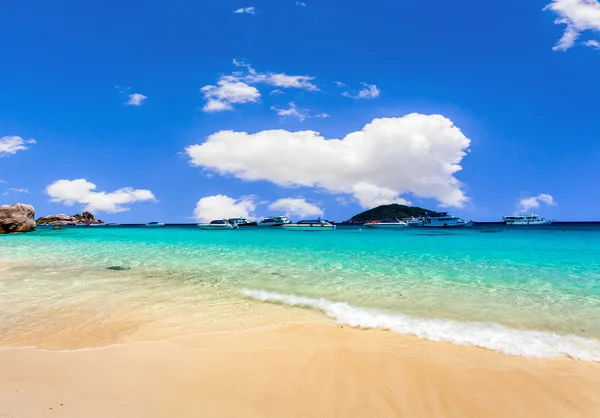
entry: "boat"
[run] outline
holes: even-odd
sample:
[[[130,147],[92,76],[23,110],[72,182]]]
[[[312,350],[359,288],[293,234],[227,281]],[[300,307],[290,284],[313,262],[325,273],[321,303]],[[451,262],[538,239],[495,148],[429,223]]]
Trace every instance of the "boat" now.
[[[325,220],[318,219],[316,220],[303,220],[298,222],[294,224],[290,223],[283,225],[282,224],[282,228],[288,231],[308,231],[312,232],[331,231],[335,230],[335,225]]]
[[[90,227],[102,227],[107,226],[110,224],[104,223],[98,223],[96,224],[89,224]]]
[[[408,218],[403,218],[402,221],[406,222],[408,227],[415,227],[420,226],[420,225],[423,220],[423,218],[421,217],[413,217],[415,216]]]
[[[407,227],[409,223],[396,219],[390,219],[378,221],[373,221],[365,223],[364,226],[369,228],[392,229],[402,229]]]
[[[239,218],[231,218],[227,219],[227,221],[233,224],[234,223],[239,227],[249,227],[256,226],[259,224],[258,223],[254,221],[250,221],[245,218],[241,217],[237,217]]]
[[[112,227],[121,226],[119,223],[109,223],[108,226]]]
[[[223,219],[221,220],[214,220],[209,223],[205,224],[198,224],[197,226],[204,230],[233,230],[238,228],[238,225],[236,223],[232,223],[227,220]]]
[[[443,212],[433,216],[427,214],[423,217],[421,219],[418,224],[414,224],[410,226],[413,226],[431,228],[467,228],[472,227],[474,222],[472,221],[467,222],[460,218],[454,216],[450,216],[447,212]]]
[[[519,226],[524,225],[528,225],[532,226],[539,225],[549,225],[553,223],[553,220],[549,220],[538,216],[532,213],[531,215],[522,215],[504,216],[503,218],[505,225],[515,225]]]
[[[158,222],[152,221],[154,222],[149,222],[144,226],[149,227],[164,227],[165,225],[164,223]]]
[[[263,227],[279,227],[284,225],[291,224],[291,221],[289,220],[284,216],[272,216],[274,217],[264,218],[258,225],[258,226]]]

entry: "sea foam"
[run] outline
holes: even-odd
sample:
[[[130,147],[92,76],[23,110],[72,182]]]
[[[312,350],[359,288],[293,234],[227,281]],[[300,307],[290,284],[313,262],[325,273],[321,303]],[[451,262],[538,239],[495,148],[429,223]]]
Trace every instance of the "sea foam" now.
[[[289,294],[283,294],[261,290],[243,289],[242,293],[245,297],[261,301],[319,310],[340,323],[363,329],[377,329],[412,335],[428,340],[448,342],[459,345],[473,345],[510,355],[534,358],[549,358],[568,357],[583,361],[600,362],[600,341],[581,337],[576,335],[563,335],[544,331],[511,329],[495,323],[473,322],[463,322],[450,320],[415,318],[396,313],[387,313],[353,306],[343,302],[335,302],[322,298],[317,299]]]

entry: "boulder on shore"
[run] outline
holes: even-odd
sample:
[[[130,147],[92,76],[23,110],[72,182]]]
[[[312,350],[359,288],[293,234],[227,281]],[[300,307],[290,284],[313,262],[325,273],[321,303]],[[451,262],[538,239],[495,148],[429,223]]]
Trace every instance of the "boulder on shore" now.
[[[29,232],[34,231],[36,226],[35,217],[35,209],[30,205],[19,203],[12,205],[0,205],[0,234],[14,233],[19,232]]]
[[[38,218],[36,222],[39,225],[57,225],[61,226],[68,225],[80,225],[101,224],[106,223],[102,221],[95,218],[94,215],[86,211],[81,214],[77,214],[72,216],[69,216],[65,214],[49,215]]]

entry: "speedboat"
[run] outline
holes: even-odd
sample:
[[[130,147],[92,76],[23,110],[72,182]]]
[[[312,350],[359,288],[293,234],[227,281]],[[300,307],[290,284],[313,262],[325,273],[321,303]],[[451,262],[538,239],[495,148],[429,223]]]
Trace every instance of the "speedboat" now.
[[[277,227],[289,224],[292,222],[285,217],[286,216],[275,216],[268,218],[264,218],[258,225],[258,226],[265,227],[270,227],[274,226]]]
[[[238,225],[235,223],[231,223],[227,220],[221,219],[223,220],[214,220],[207,224],[198,224],[197,226],[204,230],[233,230],[238,228]]]
[[[102,227],[107,226],[110,224],[104,223],[98,223],[96,224],[89,224],[90,227]]]
[[[370,228],[393,229],[402,229],[407,227],[409,223],[395,219],[387,219],[389,220],[374,221],[368,222],[364,224],[364,226]]]
[[[149,227],[164,227],[165,225],[164,223],[158,222],[152,221],[154,222],[149,222],[144,226]]]
[[[473,221],[467,222],[460,218],[453,216],[448,215],[448,213],[444,212],[437,215],[439,216],[431,216],[427,214],[423,217],[418,226],[420,227],[435,228],[467,228],[473,226]]]
[[[335,230],[335,225],[327,221],[318,219],[316,220],[303,220],[298,222],[294,224],[289,223],[282,226],[282,228],[288,231],[310,231],[312,232],[331,231]]]
[[[248,227],[257,226],[258,224],[257,222],[253,221],[249,221],[245,218],[241,217],[237,218],[230,218],[226,220],[232,224],[236,224],[239,227]]]
[[[549,220],[538,216],[539,215],[532,214],[528,215],[504,216],[503,218],[505,225],[515,225],[519,226],[524,225],[531,225],[529,226],[538,225],[548,225],[552,224],[553,220]]]

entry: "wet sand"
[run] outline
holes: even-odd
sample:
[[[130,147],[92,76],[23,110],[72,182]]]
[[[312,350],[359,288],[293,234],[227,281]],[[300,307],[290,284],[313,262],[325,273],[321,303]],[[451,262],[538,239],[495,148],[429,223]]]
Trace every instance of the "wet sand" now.
[[[166,328],[150,337],[148,330],[135,335],[129,342],[111,346],[68,351],[21,347],[0,347],[0,417],[145,417],[527,417],[597,417],[600,410],[600,364],[580,362],[568,359],[538,360],[507,356],[483,349],[428,341],[383,331],[360,330],[333,324],[317,313],[300,309],[266,306],[265,315],[239,321],[225,316],[223,321],[206,322],[196,329],[186,331],[185,322]]]

